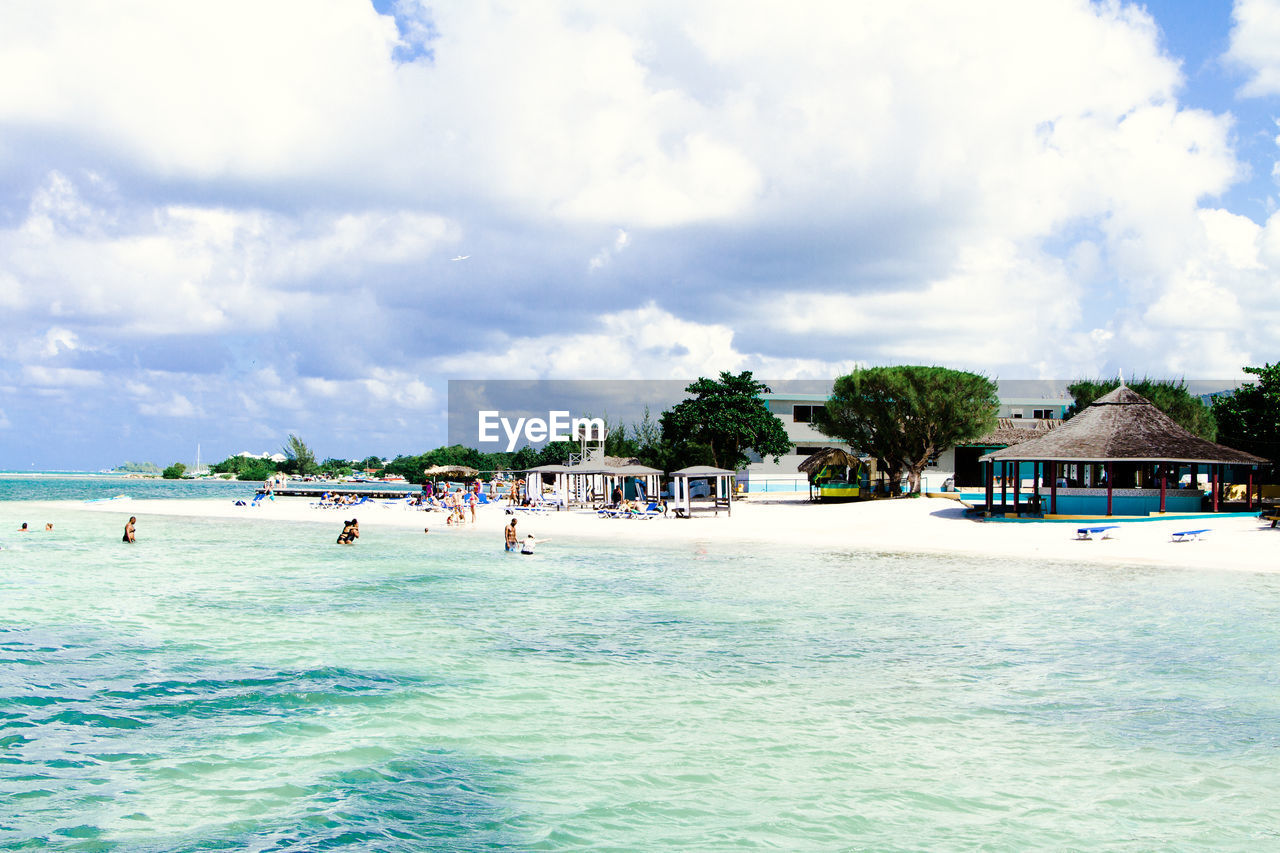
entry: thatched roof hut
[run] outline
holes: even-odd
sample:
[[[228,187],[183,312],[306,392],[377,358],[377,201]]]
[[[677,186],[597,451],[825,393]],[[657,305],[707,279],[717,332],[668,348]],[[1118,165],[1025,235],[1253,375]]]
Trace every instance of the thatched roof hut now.
[[[448,466],[436,465],[423,470],[424,475],[428,477],[434,477],[439,476],[457,478],[470,478],[478,476],[479,472],[477,469],[466,466],[454,465],[456,466]]]
[[[799,471],[808,475],[811,480],[816,475],[826,466],[847,467],[853,468],[858,466],[860,462],[858,457],[838,447],[824,447],[809,456],[797,465]]]
[[[1120,514],[1137,515],[1167,511],[1167,488],[1171,476],[1176,488],[1182,469],[1189,469],[1191,487],[1175,495],[1176,511],[1200,511],[1201,494],[1196,481],[1199,466],[1205,466],[1212,485],[1210,506],[1217,512],[1222,491],[1220,485],[1234,470],[1227,465],[1248,468],[1247,507],[1252,508],[1253,468],[1267,463],[1266,459],[1215,443],[1192,434],[1142,396],[1123,385],[1095,401],[1078,415],[1044,434],[988,453],[980,458],[986,465],[986,512],[993,513],[995,463],[1001,463],[1000,506],[1005,506],[1007,481],[1012,470],[1014,514],[1021,513],[1019,491],[1025,465],[1031,465],[1034,493],[1032,506],[1039,506],[1041,481],[1050,484],[1050,514],[1058,513],[1061,483],[1067,503],[1074,507],[1062,511],[1076,515],[1097,512],[1092,506],[1105,507],[1105,515],[1112,516],[1117,482],[1121,481],[1119,499],[1126,505]]]
[[[1040,437],[1019,442],[983,456],[983,461],[1015,461],[1104,462],[1108,461],[1251,465],[1267,464],[1265,459],[1206,440],[1192,434],[1147,400],[1126,386],[1121,386],[1097,400],[1078,415]]]

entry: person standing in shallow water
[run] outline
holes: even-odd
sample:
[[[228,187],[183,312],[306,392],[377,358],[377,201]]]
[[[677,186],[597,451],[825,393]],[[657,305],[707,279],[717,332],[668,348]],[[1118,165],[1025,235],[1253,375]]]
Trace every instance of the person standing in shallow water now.
[[[135,532],[136,517],[131,516],[125,526],[122,541],[126,543],[134,543],[136,540],[136,530]]]
[[[518,546],[516,529],[517,519],[513,518],[505,529],[504,534],[505,538],[505,542],[504,546],[506,551],[510,551],[517,550]]]

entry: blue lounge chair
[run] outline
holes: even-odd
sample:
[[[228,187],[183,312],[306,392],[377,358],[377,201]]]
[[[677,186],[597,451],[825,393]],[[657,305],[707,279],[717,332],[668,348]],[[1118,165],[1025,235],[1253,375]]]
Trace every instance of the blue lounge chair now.
[[[1111,538],[1111,531],[1118,530],[1119,525],[1102,525],[1104,526],[1084,527],[1077,529],[1077,539],[1082,540],[1091,540],[1095,535],[1100,534],[1099,538],[1106,539]]]
[[[1199,529],[1195,530],[1191,530],[1172,533],[1172,542],[1178,542],[1197,541],[1204,538],[1212,529]]]

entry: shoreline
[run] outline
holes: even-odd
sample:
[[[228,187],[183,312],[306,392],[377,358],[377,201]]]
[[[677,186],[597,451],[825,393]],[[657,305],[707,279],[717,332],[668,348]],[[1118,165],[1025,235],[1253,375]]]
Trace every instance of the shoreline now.
[[[1280,571],[1280,532],[1254,517],[1224,517],[1112,520],[1119,528],[1111,539],[1077,540],[1076,528],[1100,523],[1026,520],[1015,523],[978,521],[963,516],[963,507],[951,499],[925,498],[815,505],[798,496],[736,501],[732,516],[701,516],[694,518],[608,519],[580,511],[507,514],[501,504],[479,507],[476,523],[467,522],[458,533],[493,537],[496,552],[502,545],[502,529],[514,516],[521,538],[528,533],[563,541],[663,542],[739,543],[767,547],[794,547],[798,550],[830,549],[979,557],[1023,561],[1029,569],[1039,560],[1166,568],[1207,569],[1272,573]],[[144,517],[148,515],[311,523],[330,528],[353,516],[358,518],[364,535],[381,528],[446,530],[444,514],[373,504],[333,509],[315,508],[305,498],[278,498],[255,507],[238,507],[225,498],[130,499],[119,501],[13,501],[0,504],[4,525],[38,521],[41,511],[80,512]],[[1209,536],[1201,541],[1172,542],[1173,532],[1209,527]]]

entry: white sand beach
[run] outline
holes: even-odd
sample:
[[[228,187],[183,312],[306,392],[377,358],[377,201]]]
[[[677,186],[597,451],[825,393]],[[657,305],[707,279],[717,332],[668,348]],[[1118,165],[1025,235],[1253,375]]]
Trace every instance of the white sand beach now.
[[[568,511],[517,514],[519,532],[562,542],[600,540],[635,542],[744,542],[805,548],[866,550],[899,553],[963,554],[1023,562],[1031,569],[1037,561],[1052,560],[1125,565],[1223,569],[1271,573],[1280,569],[1280,531],[1253,517],[1209,517],[1107,522],[1119,525],[1109,539],[1077,540],[1077,528],[1102,522],[1043,521],[981,522],[963,516],[963,507],[954,501],[931,497],[841,504],[811,504],[798,495],[765,499],[753,498],[735,503],[732,515],[637,520],[600,518],[591,513]],[[356,508],[320,509],[301,498],[281,498],[253,507],[238,507],[223,499],[128,500],[85,504],[26,502],[28,517],[39,518],[43,507],[115,514],[122,517],[155,515],[313,522],[336,535],[344,519],[358,517],[365,542],[380,529],[430,527],[433,536],[490,536],[499,549],[503,527],[513,518],[500,506],[480,507],[476,523],[449,530],[442,513],[368,504]],[[1201,541],[1172,542],[1174,532],[1206,528],[1212,531]]]

